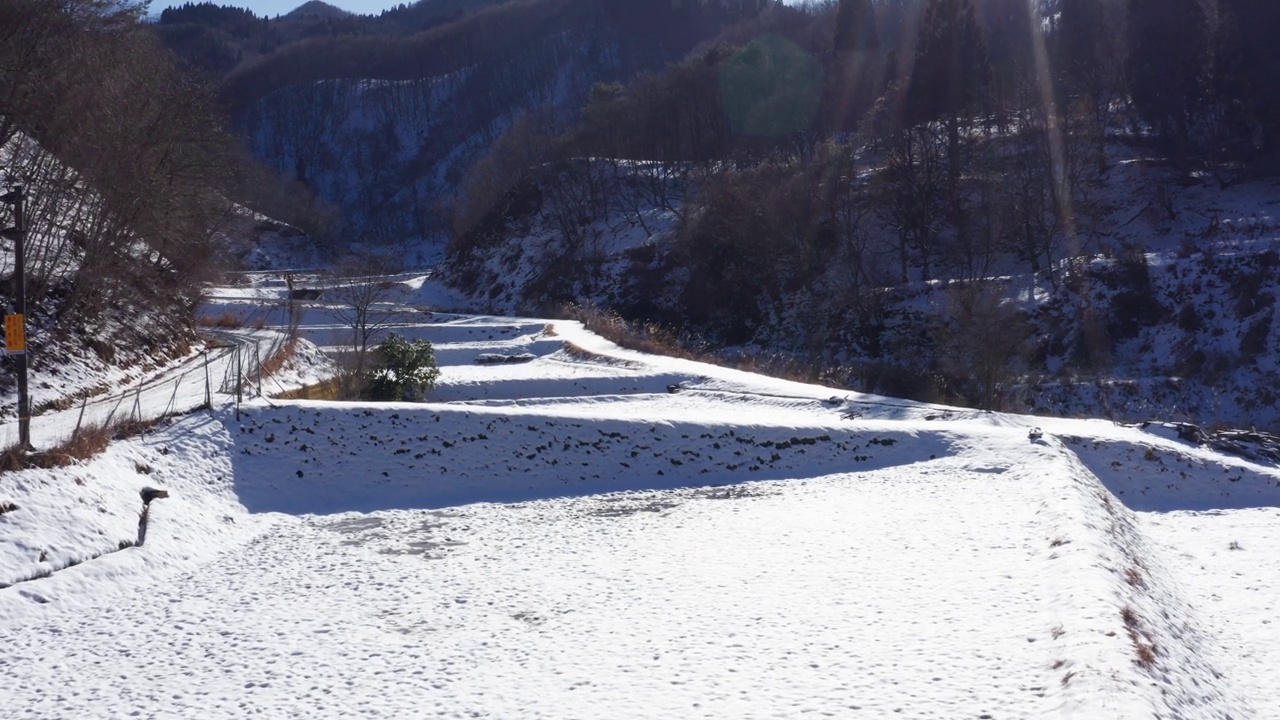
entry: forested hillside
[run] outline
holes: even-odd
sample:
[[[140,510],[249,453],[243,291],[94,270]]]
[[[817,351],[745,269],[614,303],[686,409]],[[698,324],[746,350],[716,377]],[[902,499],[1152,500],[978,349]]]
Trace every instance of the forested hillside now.
[[[842,0],[797,6],[767,1],[426,0],[371,16],[352,16],[312,3],[278,19],[205,4],[169,10],[155,28],[189,65],[218,73],[224,100],[255,154],[330,206],[291,202],[341,246],[352,242],[400,248],[449,239],[447,271],[458,286],[495,310],[533,311],[569,303],[597,305],[694,348],[771,357],[842,384],[917,397],[1072,412],[1108,405],[1122,417],[1157,413],[1238,421],[1250,388],[1274,382],[1270,247],[1276,235],[1267,191],[1280,159],[1280,86],[1268,71],[1280,59],[1266,32],[1280,20],[1280,7],[1258,0]]]
[[[122,0],[0,0],[0,195],[22,188],[25,195],[27,332],[34,368],[56,374],[60,365],[74,361],[95,366],[146,367],[187,351],[194,340],[194,309],[206,282],[220,270],[222,254],[213,240],[233,212],[234,203],[251,199],[245,188],[256,184],[265,198],[277,180],[250,160],[223,126],[215,90],[182,73],[142,20],[136,5]],[[0,305],[12,307],[15,251],[12,235],[0,243]],[[0,202],[0,229],[15,226],[15,205]],[[0,389],[8,389],[12,379],[7,370],[0,373]]]
[[[1280,12],[1273,4],[1081,0],[1029,4],[1019,0],[844,1],[806,8],[774,7],[702,44],[679,63],[621,84],[596,85],[579,119],[560,126],[533,112],[512,126],[462,182],[450,262],[458,282],[501,310],[589,302],[612,308],[637,325],[657,324],[689,346],[768,356],[844,385],[916,397],[1058,412],[1107,412],[1129,420],[1155,414],[1228,422],[1273,415],[1253,390],[1275,383],[1273,239],[1277,236],[1267,189],[1277,164],[1280,87],[1266,73],[1273,47],[1257,29]]]
[[[522,114],[545,106],[559,109],[570,123],[586,102],[594,83],[626,81],[642,70],[660,68],[727,25],[760,12],[763,0],[736,0],[708,3],[571,0],[427,0],[370,17],[309,12],[312,2],[279,19],[258,18],[240,9],[204,4],[169,9],[154,28],[189,66],[222,76],[222,94],[236,124],[255,154],[280,172],[301,181],[335,209],[337,240],[388,243],[421,238],[438,239],[447,234],[457,183],[479,156]]]

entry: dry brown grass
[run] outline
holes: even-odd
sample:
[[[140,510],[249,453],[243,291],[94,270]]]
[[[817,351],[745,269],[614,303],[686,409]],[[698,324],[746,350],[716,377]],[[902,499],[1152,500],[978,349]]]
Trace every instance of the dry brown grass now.
[[[618,367],[641,367],[638,363],[623,359],[603,355],[584,348],[572,342],[567,341],[563,344],[561,352],[578,361]]]
[[[164,421],[164,418],[156,418],[158,419],[146,420],[126,419],[118,421],[111,426],[112,434],[112,439],[122,439],[141,435],[151,430]]]
[[[273,396],[274,399],[287,400],[338,400],[344,397],[344,383],[337,379],[331,379],[319,383],[280,393]]]
[[[742,355],[730,358],[715,354],[699,343],[657,323],[635,323],[627,321],[615,312],[592,305],[566,304],[552,310],[555,316],[582,322],[587,329],[622,347],[647,353],[697,361],[793,381],[819,384],[839,389],[846,388],[855,370],[847,367],[829,367],[780,354],[767,355],[763,354]]]
[[[1121,611],[1121,616],[1126,628],[1133,629],[1140,627],[1141,622],[1136,613],[1131,606],[1126,605]]]
[[[261,373],[263,377],[268,377],[280,371],[295,352],[297,343],[296,338],[290,337],[284,346],[279,350],[263,361],[261,365]]]
[[[1156,662],[1156,649],[1154,644],[1147,644],[1135,640],[1136,654],[1135,662],[1140,666],[1144,668],[1149,668],[1154,666]]]
[[[15,471],[31,468],[51,469],[69,466],[81,461],[90,459],[102,453],[113,439],[122,439],[139,435],[155,427],[161,420],[138,420],[129,419],[108,425],[96,424],[81,426],[69,439],[58,445],[38,452],[24,452],[16,446],[7,449],[0,453],[0,472]]]
[[[233,311],[226,311],[220,315],[214,316],[202,316],[198,318],[198,326],[214,328],[242,328],[263,329],[266,324],[266,313],[256,313],[249,317],[245,317]]]
[[[35,405],[32,409],[32,414],[36,415],[48,412],[62,411],[75,407],[91,398],[106,394],[113,389],[111,385],[99,384],[71,394]],[[149,372],[153,369],[144,364],[142,372]]]
[[[1146,584],[1143,578],[1141,571],[1134,567],[1130,567],[1125,572],[1125,576],[1126,580],[1131,586],[1139,588],[1145,588]]]
[[[1147,670],[1156,664],[1158,649],[1150,635],[1143,630],[1141,620],[1131,606],[1126,605],[1121,612],[1121,617],[1125,624],[1126,630],[1135,648],[1135,663]]]
[[[91,458],[105,450],[114,435],[114,431],[110,426],[94,425],[80,427],[70,438],[59,445],[38,452],[21,453],[15,448],[9,451],[12,461],[16,466],[11,469],[38,468],[50,469],[69,466],[77,462]]]
[[[227,311],[220,315],[216,316],[201,316],[198,320],[199,325],[204,327],[225,328],[239,328],[244,326],[244,321],[236,312]]]
[[[25,454],[17,446],[13,446],[4,450],[0,455],[0,473],[22,470],[25,466],[24,462]]]
[[[713,361],[712,356],[704,356],[685,347],[676,333],[656,323],[630,323],[615,312],[591,305],[567,304],[559,307],[556,314],[567,319],[579,321],[589,330],[625,348],[648,353],[695,360]]]

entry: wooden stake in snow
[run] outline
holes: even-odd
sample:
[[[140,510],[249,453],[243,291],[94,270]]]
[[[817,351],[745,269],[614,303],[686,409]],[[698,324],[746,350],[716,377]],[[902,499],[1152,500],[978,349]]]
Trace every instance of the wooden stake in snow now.
[[[153,488],[148,486],[143,488],[140,493],[144,506],[140,516],[136,546],[142,546],[145,541],[149,517],[150,503],[156,499],[168,498],[169,494],[167,490]]]
[[[177,378],[173,392],[165,411],[164,416],[167,417],[172,415],[176,406],[176,396],[181,382],[185,375],[182,375]]]
[[[86,394],[82,399],[82,403],[75,428],[72,434],[73,436],[78,433],[82,425],[84,415],[87,407],[88,395]]]
[[[140,492],[144,504],[144,508],[148,507],[153,500],[158,499],[168,498],[169,494],[167,490],[160,489],[149,487],[145,487]]]
[[[206,399],[205,404],[208,409],[212,410],[211,387],[211,382],[209,372],[209,350],[206,346],[204,353],[205,360],[204,364],[206,384]]]

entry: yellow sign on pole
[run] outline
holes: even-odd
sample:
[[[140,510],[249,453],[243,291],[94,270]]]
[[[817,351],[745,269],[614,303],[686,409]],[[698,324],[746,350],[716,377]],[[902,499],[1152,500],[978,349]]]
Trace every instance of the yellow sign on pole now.
[[[11,354],[19,354],[25,352],[25,319],[23,314],[9,314],[5,316],[5,330],[6,350]]]

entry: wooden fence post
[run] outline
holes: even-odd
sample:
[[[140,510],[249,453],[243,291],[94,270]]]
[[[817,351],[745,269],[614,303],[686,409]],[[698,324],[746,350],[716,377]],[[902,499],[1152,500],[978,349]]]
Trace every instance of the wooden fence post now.
[[[211,383],[209,369],[209,349],[206,347],[204,351],[205,361],[204,365],[206,385],[206,408],[212,410],[211,389]]]

